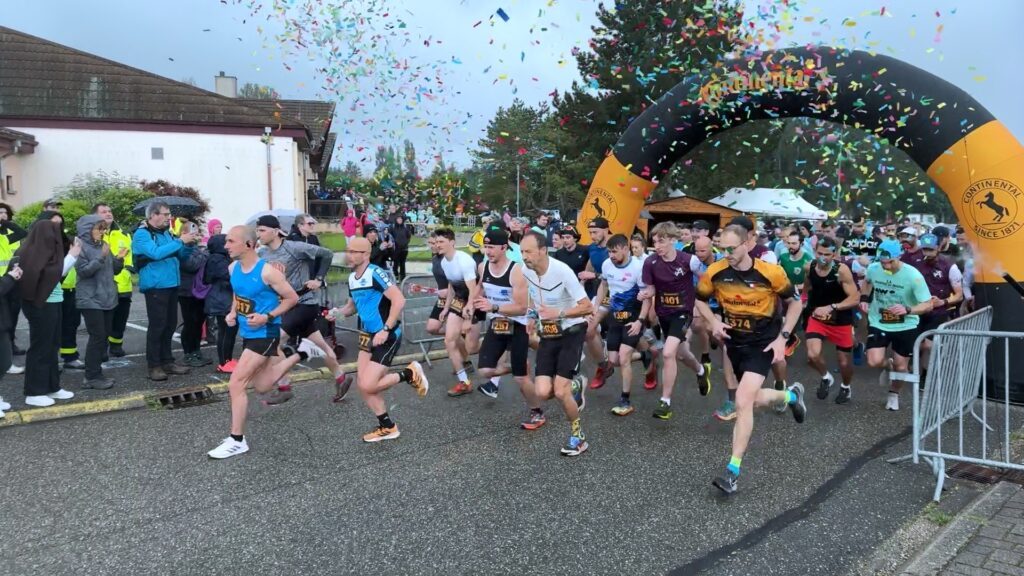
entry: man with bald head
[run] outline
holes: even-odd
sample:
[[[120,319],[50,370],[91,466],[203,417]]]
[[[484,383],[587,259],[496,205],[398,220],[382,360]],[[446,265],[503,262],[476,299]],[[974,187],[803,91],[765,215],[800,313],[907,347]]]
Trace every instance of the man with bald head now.
[[[378,418],[378,426],[363,436],[364,442],[370,443],[396,439],[400,434],[397,424],[393,422],[387,411],[387,404],[382,395],[384,391],[402,382],[408,382],[421,398],[426,395],[429,383],[420,364],[414,360],[401,372],[389,373],[390,365],[399,348],[401,340],[400,320],[405,301],[403,294],[386,271],[370,263],[371,243],[365,238],[354,238],[345,250],[351,271],[348,281],[350,299],[345,305],[331,311],[334,317],[359,315],[361,329],[358,336],[359,350],[357,361],[357,386],[368,406]]]
[[[258,239],[254,228],[237,225],[227,233],[225,247],[233,261],[229,268],[233,299],[231,310],[224,320],[230,326],[238,325],[243,351],[229,382],[229,394],[231,409],[231,435],[207,454],[214,459],[225,459],[245,453],[249,449],[244,434],[248,404],[247,387],[251,384],[257,393],[266,393],[300,360],[324,354],[317,347],[305,342],[297,350],[286,345],[282,349],[287,359],[276,364],[269,364],[270,358],[277,355],[280,342],[281,316],[296,305],[299,298],[281,271],[269,265],[257,256]]]

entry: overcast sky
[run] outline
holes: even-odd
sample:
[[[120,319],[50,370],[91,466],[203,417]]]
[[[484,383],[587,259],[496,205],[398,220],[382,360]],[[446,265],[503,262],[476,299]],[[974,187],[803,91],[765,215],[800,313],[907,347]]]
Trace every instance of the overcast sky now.
[[[324,51],[309,35],[303,36],[310,52],[285,58],[275,36],[286,30],[281,20],[264,8],[254,19],[248,6],[255,0],[159,0],[34,0],[0,13],[0,24],[177,80],[192,78],[202,88],[211,89],[217,71],[276,88],[283,98],[331,98],[339,103],[335,126],[341,147],[334,155],[336,165],[351,158],[371,167],[374,147],[408,138],[416,143],[424,173],[432,166],[431,153],[440,150],[447,161],[467,166],[470,150],[498,106],[507,106],[517,96],[530,104],[546,100],[553,89],[565,89],[578,77],[570,50],[586,45],[597,2],[586,0],[323,0],[315,3],[318,24],[333,6],[343,12],[335,20],[346,21],[356,5],[373,10],[368,19],[339,33],[353,36],[360,27],[366,31],[357,48],[376,61],[368,70],[388,77],[383,83],[347,75],[343,61],[334,72],[336,89],[326,89],[313,70],[325,64]],[[875,50],[915,64],[967,90],[1024,141],[1021,23],[1024,19],[1024,2],[1017,0],[842,0],[790,0],[796,32],[781,39],[781,44],[820,43]],[[371,67],[394,61],[423,66],[428,73],[412,79],[408,70],[382,72]],[[780,4],[759,0],[748,0],[748,17],[756,22],[757,9],[779,9]],[[430,88],[432,97],[415,98],[417,91]],[[385,98],[385,90],[401,91],[402,97]],[[494,15],[499,7],[510,17],[507,22]],[[283,5],[302,4],[308,0],[279,0]],[[406,27],[384,28],[401,20]]]

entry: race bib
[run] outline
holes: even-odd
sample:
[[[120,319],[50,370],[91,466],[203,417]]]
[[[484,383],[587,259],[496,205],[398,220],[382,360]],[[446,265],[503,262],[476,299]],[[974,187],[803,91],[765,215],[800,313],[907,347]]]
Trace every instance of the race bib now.
[[[370,352],[371,339],[371,335],[363,330],[358,333],[358,340],[359,350],[365,352]]]
[[[610,307],[610,296],[606,295],[603,299],[600,304],[601,307],[605,307],[606,308]]]
[[[682,299],[680,293],[660,293],[659,296],[659,301],[662,306],[667,307],[682,307]]]
[[[546,339],[560,338],[562,334],[561,322],[557,320],[545,320],[540,322],[540,337]]]
[[[512,322],[507,318],[495,318],[491,319],[490,330],[492,334],[505,336],[513,334]]]
[[[236,312],[238,315],[247,316],[254,312],[254,302],[250,299],[235,295],[234,297]]]
[[[613,314],[613,318],[617,321],[621,323],[625,323],[629,321],[632,317],[632,313],[624,310],[625,311],[615,311]]]
[[[903,322],[905,316],[893,313],[885,309],[881,310],[881,322],[890,324]]]
[[[736,331],[747,332],[752,332],[753,328],[753,324],[751,318],[726,315],[723,320]]]
[[[459,298],[455,297],[457,298],[453,298],[450,308],[451,311],[461,314],[463,310],[466,303],[464,299]]]

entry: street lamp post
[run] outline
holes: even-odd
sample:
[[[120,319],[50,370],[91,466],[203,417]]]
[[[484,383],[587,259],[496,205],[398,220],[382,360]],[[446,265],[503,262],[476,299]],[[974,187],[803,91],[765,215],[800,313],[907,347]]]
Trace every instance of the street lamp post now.
[[[517,167],[516,180],[516,216],[519,217],[520,215],[520,165],[517,161],[516,169]]]

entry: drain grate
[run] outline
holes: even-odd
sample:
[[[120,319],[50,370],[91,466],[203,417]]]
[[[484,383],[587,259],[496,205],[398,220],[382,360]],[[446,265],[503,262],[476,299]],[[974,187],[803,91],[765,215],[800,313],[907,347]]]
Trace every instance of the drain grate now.
[[[1005,473],[1002,471],[969,463],[959,462],[954,464],[947,469],[947,475],[952,478],[962,479],[984,484],[994,484],[1003,479]]]
[[[1020,485],[1024,486],[1024,471],[1013,470],[1011,471],[1007,471],[1002,478],[1002,480],[1014,483]]]
[[[172,409],[205,404],[214,401],[214,395],[208,387],[204,386],[177,390],[152,395],[147,400],[147,405],[153,409]]]

